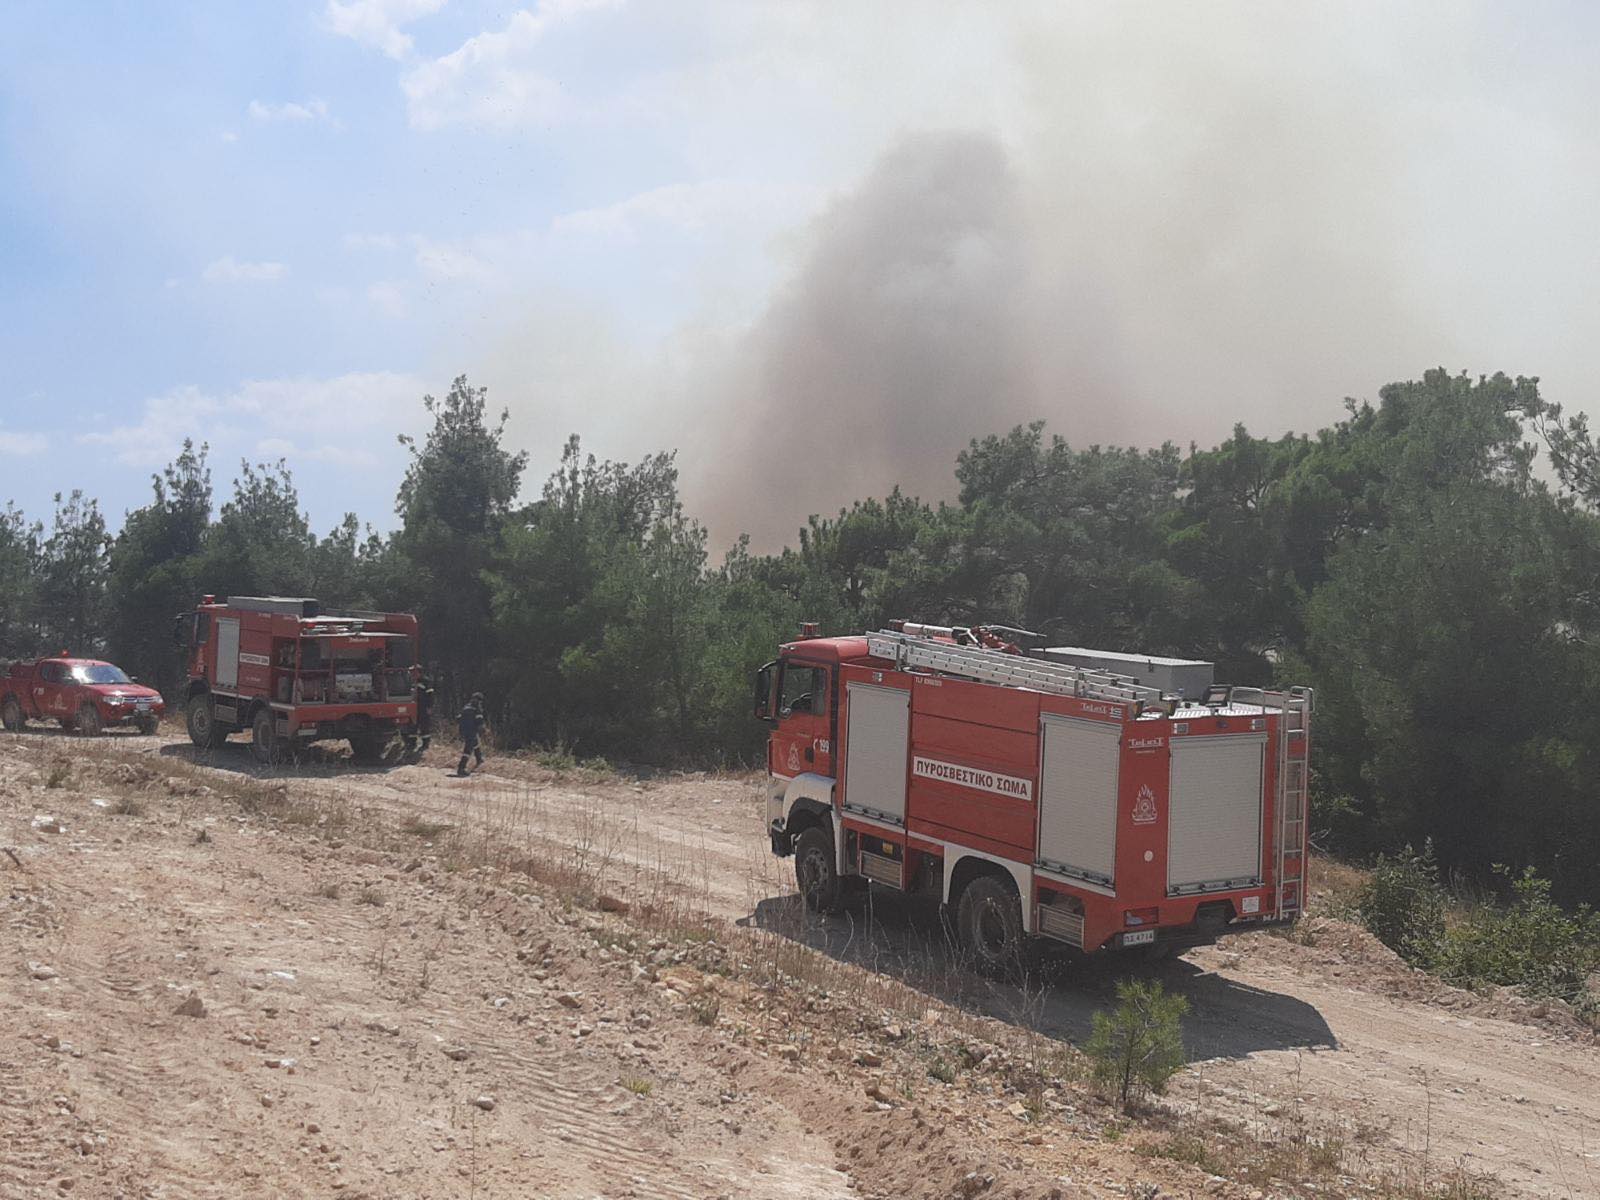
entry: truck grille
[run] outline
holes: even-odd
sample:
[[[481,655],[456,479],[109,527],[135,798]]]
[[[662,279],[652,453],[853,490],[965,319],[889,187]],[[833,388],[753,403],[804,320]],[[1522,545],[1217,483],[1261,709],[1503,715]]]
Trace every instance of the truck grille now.
[[[861,865],[861,873],[871,880],[897,888],[902,886],[901,863],[897,860],[863,850],[860,855]]]

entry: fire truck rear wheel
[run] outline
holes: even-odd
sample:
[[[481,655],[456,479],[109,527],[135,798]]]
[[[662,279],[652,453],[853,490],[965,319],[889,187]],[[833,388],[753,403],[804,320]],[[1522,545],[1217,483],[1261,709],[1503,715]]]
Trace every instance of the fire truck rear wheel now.
[[[79,707],[75,723],[77,731],[86,736],[97,736],[102,732],[103,724],[98,710],[92,703],[85,703]]]
[[[836,911],[840,904],[841,888],[836,866],[835,851],[832,838],[826,829],[815,825],[805,829],[794,841],[794,856],[797,885],[808,907],[814,911],[826,913]]]
[[[983,875],[971,881],[962,892],[957,911],[957,926],[962,946],[971,957],[975,968],[985,975],[1008,977],[1019,974],[1024,966],[1024,944],[1020,904],[1015,889],[992,875]]]
[[[366,765],[377,765],[383,762],[392,740],[391,737],[380,734],[353,735],[349,738],[353,761]]]
[[[220,745],[224,736],[218,726],[214,716],[213,699],[209,693],[202,692],[190,698],[186,710],[187,731],[193,744],[199,749],[213,749]]]
[[[281,760],[281,752],[276,733],[272,711],[266,707],[257,712],[252,725],[252,752],[257,761],[266,764],[274,764]]]
[[[8,696],[0,707],[0,722],[6,730],[13,732],[21,732],[25,724],[25,720],[20,704],[15,697]]]

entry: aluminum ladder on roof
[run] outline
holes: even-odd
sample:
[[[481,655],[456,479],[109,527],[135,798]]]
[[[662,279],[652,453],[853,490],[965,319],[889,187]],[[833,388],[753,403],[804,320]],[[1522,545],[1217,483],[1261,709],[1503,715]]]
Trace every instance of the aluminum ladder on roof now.
[[[1094,669],[1048,662],[989,648],[964,646],[889,630],[881,630],[867,635],[870,654],[895,662],[898,667],[923,669],[989,683],[1028,688],[1059,695],[1098,699],[1127,705],[1160,700],[1159,690],[1136,683],[1132,678]]]

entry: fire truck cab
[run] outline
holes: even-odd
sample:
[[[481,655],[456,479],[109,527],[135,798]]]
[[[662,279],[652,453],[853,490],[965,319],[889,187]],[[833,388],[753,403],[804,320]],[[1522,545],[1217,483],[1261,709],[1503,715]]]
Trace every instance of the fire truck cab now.
[[[320,739],[348,739],[357,761],[379,762],[397,733],[415,722],[414,682],[418,633],[417,619],[409,614],[326,609],[312,598],[205,596],[195,610],[178,616],[174,633],[189,659],[184,708],[188,732],[196,747],[214,748],[234,732],[250,730],[254,755],[265,763],[291,757],[301,745]]]
[[[1022,653],[990,629],[896,624],[862,636],[818,638],[810,627],[756,675],[755,713],[768,723],[768,827],[774,854],[795,857],[798,887],[812,909],[833,910],[851,888],[870,884],[937,897],[974,965],[993,974],[1015,970],[1031,938],[1056,939],[1084,952],[1148,946],[1156,952],[1214,940],[1226,932],[1294,920],[1301,910],[1306,853],[1306,791],[1312,693],[1213,685],[1210,664],[1067,648]]]

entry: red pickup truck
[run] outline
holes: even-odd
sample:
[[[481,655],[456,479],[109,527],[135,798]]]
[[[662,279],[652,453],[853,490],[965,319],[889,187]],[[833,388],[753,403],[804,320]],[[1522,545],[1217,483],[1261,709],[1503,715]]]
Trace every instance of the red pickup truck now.
[[[119,667],[102,661],[61,656],[28,663],[14,663],[0,678],[0,723],[8,731],[21,731],[29,719],[55,719],[64,728],[92,736],[111,726],[132,724],[142,734],[153,734],[166,707],[160,693],[129,678]]]

